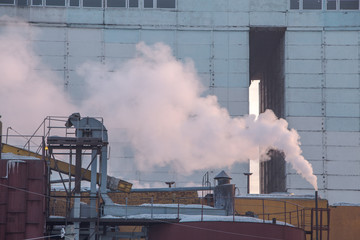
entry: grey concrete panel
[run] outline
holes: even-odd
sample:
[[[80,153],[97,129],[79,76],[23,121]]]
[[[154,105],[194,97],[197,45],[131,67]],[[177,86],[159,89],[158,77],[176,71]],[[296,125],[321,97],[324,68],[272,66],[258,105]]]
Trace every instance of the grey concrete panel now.
[[[321,146],[322,144],[322,140],[323,136],[322,132],[318,131],[305,131],[301,130],[300,132],[299,130],[297,131],[300,137],[301,146],[311,145],[314,146]],[[321,122],[320,125],[321,127]]]
[[[359,60],[353,59],[355,60],[327,60],[326,63],[326,72],[329,73],[338,73],[349,74],[354,73],[352,74],[358,73],[359,70],[358,69]]]
[[[339,189],[340,190],[335,190],[329,189],[327,192],[328,200],[330,205],[332,205],[336,203],[342,203],[344,202],[357,204],[359,203],[358,199],[360,199],[360,191],[351,191]]]
[[[241,116],[249,114],[249,103],[247,102],[243,102],[229,101],[228,104],[228,109],[230,116],[234,117],[239,116]]]
[[[223,101],[227,102],[228,100],[228,89],[224,87],[215,87],[214,90],[214,95],[216,95],[218,99],[218,101]]]
[[[153,31],[155,30],[141,30],[140,35],[141,33],[141,41],[143,41],[148,44],[154,44],[160,42],[164,43],[168,45],[173,46],[175,42],[176,42],[175,37],[176,34],[174,30],[158,31],[160,30]]]
[[[286,26],[286,16],[285,12],[250,12],[250,26],[254,27],[255,26],[264,26],[281,27]]]
[[[85,56],[69,56],[68,59],[68,68],[67,70],[73,71],[77,70],[79,66],[80,66],[86,62],[91,62],[100,63],[101,61],[101,57],[97,56],[91,56],[93,57]]]
[[[302,145],[301,148],[303,152],[303,155],[306,159],[311,160],[321,160],[323,155],[322,149],[318,146],[316,146]]]
[[[103,24],[104,22],[104,13],[102,8],[66,8],[66,23],[83,24],[81,23],[94,24]]]
[[[64,56],[41,56],[40,59],[43,64],[38,65],[39,69],[47,70],[48,69],[56,71],[64,71],[65,69],[65,60]]]
[[[287,58],[296,60],[297,59],[321,59],[322,57],[322,49],[315,45],[290,45],[288,46],[287,47]]]
[[[228,95],[229,101],[246,102],[250,101],[249,100],[249,92],[248,88],[229,88],[228,91]]]
[[[327,145],[340,146],[360,146],[360,132],[332,132],[328,131],[326,135],[326,141]]]
[[[290,116],[307,116],[311,117],[322,116],[322,107],[321,103],[306,103],[292,102],[288,102],[287,105],[287,114]]]
[[[288,188],[291,186],[291,189],[287,190],[290,192],[293,192],[293,189],[306,189],[314,191],[314,187],[298,174],[287,174],[286,177],[287,181],[286,184]],[[318,178],[318,186],[320,189],[323,188],[322,182],[320,181],[319,181],[320,179]]]
[[[83,43],[84,42],[99,42],[103,41],[102,37],[103,33],[102,30],[98,29],[78,28],[69,28],[68,31],[68,41],[71,42],[79,42]]]
[[[327,31],[325,32],[325,36],[326,40],[325,41],[326,45],[353,45],[358,46],[358,31]]]
[[[357,146],[328,146],[327,149],[327,156],[329,160],[343,160],[347,161],[348,160],[352,161],[359,160],[360,152],[360,148]]]
[[[247,87],[245,88],[249,87],[249,81],[248,83],[249,75],[248,73],[229,73],[228,78],[228,87],[236,87],[234,88],[242,87],[240,88]]]
[[[220,26],[219,27],[230,25],[228,23],[228,13],[226,12],[214,12],[212,13],[213,23],[214,27]]]
[[[358,13],[358,11],[327,11],[323,13],[324,25],[330,27],[356,27],[360,21],[360,17]]]
[[[359,88],[360,85],[359,76],[358,74],[351,74],[347,73],[343,74],[337,74],[333,73],[335,74],[327,74],[325,75],[326,81],[326,87],[329,88]]]
[[[325,46],[325,55],[326,59],[339,59],[343,60],[356,59],[354,60],[359,59],[359,55],[358,51],[359,47],[355,45],[351,46],[342,46],[336,45],[338,46]]]
[[[193,59],[194,61],[195,68],[197,72],[202,73],[209,73],[210,71],[210,66],[209,68],[210,62],[210,60],[208,59]],[[186,60],[185,58],[184,60]]]
[[[344,175],[342,176],[350,175],[354,175],[359,176],[360,174],[360,161],[350,161],[341,160],[337,161],[328,161],[326,162],[327,168],[327,173],[330,175]],[[332,185],[330,184],[328,185],[332,187]],[[358,177],[357,177],[358,179],[360,178]]]
[[[353,131],[359,131],[360,129],[360,119],[357,117],[327,117],[326,120],[326,127],[327,131],[342,131],[346,132]]]
[[[215,73],[214,76],[215,76],[214,81],[215,86],[218,87],[227,88],[229,85],[229,79],[228,79],[229,77],[227,72],[222,72],[224,73]]]
[[[252,0],[242,0],[239,5],[239,0],[228,0],[229,11],[248,11],[250,8],[250,1]]]
[[[55,28],[42,26],[37,29],[35,27],[33,35],[32,33],[31,36],[31,40],[34,41],[39,41],[58,42],[58,41],[62,42],[66,40],[65,34],[66,32],[66,28],[62,27]]]
[[[229,12],[228,15],[228,25],[231,26],[249,26],[250,22],[249,13],[247,12]],[[242,11],[245,11],[245,9],[243,10],[242,8]],[[232,0],[235,1],[239,1],[237,0]]]
[[[283,12],[287,10],[288,5],[288,1],[286,0],[251,0],[249,1],[250,5],[250,11],[276,11]]]
[[[192,10],[197,9],[200,11],[213,12],[218,11],[222,12],[223,11],[225,12],[231,10],[229,9],[233,9],[229,5],[228,0],[211,2],[211,3],[207,0],[199,0],[195,1],[189,0],[182,0],[178,1],[178,9],[181,11],[194,11]],[[237,7],[238,4],[235,3],[231,6]]]
[[[325,91],[326,101],[330,103],[330,102],[341,103],[359,103],[360,96],[359,89],[343,89],[337,88],[339,89],[325,89]]]
[[[295,27],[322,27],[323,25],[323,21],[324,21],[320,11],[301,11],[303,12],[295,11],[289,11],[287,14],[287,22],[288,26]]]
[[[286,91],[286,101],[291,102],[316,102],[318,103],[322,101],[322,91],[319,87],[319,89],[299,88],[287,88]]]
[[[34,40],[33,45],[35,51],[38,55],[55,56],[62,56],[66,55],[66,50],[65,41],[35,41]]]
[[[121,56],[121,58],[132,58],[136,56],[136,46],[133,42],[133,44],[113,43],[106,43],[104,49],[105,47],[105,57],[113,57],[115,58]]]
[[[128,29],[105,29],[103,34],[104,42],[109,43],[118,43],[131,44],[138,43],[140,40],[140,33],[143,33],[138,30]]]
[[[307,31],[301,30],[303,31],[287,31],[286,33],[287,45],[312,45],[321,46],[322,42],[322,35],[321,31]]]
[[[315,175],[320,175],[324,173],[324,164],[322,160],[314,160],[306,159],[310,161],[310,165],[311,164]],[[291,166],[291,164],[287,164],[287,173],[290,175],[297,175],[296,169],[295,171]]]
[[[298,130],[307,131],[321,131],[322,127],[323,118],[321,117],[310,117],[298,116],[300,117],[287,116],[286,119],[288,121],[289,125],[290,128],[294,128]]]
[[[208,31],[178,31],[177,34],[177,40],[178,44],[211,44],[211,33]]]
[[[196,26],[208,26],[213,24],[213,14],[210,12],[178,12],[177,24],[185,26],[193,27]]]
[[[321,60],[286,60],[286,64],[287,72],[290,73],[305,73],[303,74],[310,73],[314,74],[321,73],[322,73],[322,64]]]
[[[351,190],[358,190],[359,188],[359,183],[358,181],[360,176],[359,174],[356,176],[351,176],[337,175],[339,176],[328,175],[328,186],[331,186],[331,189]]]
[[[209,59],[211,54],[210,45],[206,44],[178,44],[177,47],[177,56],[180,58],[203,59]]]
[[[326,106],[326,115],[330,117],[360,117],[360,103],[327,103]]]
[[[287,73],[286,76],[286,81],[288,85],[288,87],[293,88],[321,88],[322,84],[322,80],[323,78],[322,74],[309,74],[305,73],[303,74],[299,74]]]

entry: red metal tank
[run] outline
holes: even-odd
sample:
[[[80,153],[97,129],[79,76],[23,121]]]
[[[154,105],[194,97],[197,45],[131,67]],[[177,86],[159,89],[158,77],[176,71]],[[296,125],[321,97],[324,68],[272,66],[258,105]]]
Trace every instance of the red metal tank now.
[[[0,233],[0,239],[24,239],[29,238],[42,237],[44,233],[45,221],[45,193],[46,179],[45,162],[41,160],[33,158],[26,158],[19,156],[2,154],[2,160],[0,160]]]
[[[293,227],[281,225],[266,223],[242,222],[223,222],[219,221],[209,222],[204,221],[202,222],[190,222],[171,224],[158,224],[149,227],[149,240],[169,240],[167,239],[176,240],[192,239],[203,240],[217,240],[221,239],[232,240],[261,240],[266,239],[301,240],[305,240],[305,232],[301,229]]]

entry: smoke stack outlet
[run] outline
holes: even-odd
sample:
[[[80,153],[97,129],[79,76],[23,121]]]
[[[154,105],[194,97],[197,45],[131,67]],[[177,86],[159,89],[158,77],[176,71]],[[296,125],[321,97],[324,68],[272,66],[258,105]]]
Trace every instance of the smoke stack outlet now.
[[[217,180],[217,185],[214,190],[214,207],[220,209],[225,209],[227,213],[227,215],[232,215],[234,210],[234,203],[235,189],[235,185],[230,183],[231,178],[224,170],[217,175],[214,179]]]

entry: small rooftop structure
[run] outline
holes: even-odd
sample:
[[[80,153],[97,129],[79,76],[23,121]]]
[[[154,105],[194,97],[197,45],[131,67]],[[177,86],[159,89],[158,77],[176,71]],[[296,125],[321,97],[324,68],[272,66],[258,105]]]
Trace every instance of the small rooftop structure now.
[[[232,179],[224,170],[222,171],[218,174],[218,175],[213,178],[218,181],[218,185],[230,184],[230,180]]]

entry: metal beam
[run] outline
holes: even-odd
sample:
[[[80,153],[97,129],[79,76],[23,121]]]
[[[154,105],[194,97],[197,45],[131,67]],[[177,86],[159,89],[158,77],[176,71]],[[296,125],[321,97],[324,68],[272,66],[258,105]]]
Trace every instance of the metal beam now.
[[[60,172],[60,173],[69,174],[69,168],[70,170],[70,176],[76,177],[75,170],[76,172],[75,166],[59,160],[53,159],[55,158],[49,158],[51,159],[47,159],[52,170]],[[17,155],[26,156],[32,156],[37,158],[42,159],[42,156],[40,154],[33,152],[20,148],[3,143],[2,146],[2,152],[5,153],[12,153]],[[117,188],[112,187],[111,191],[112,190],[116,190],[124,192],[130,192],[132,187],[132,183],[119,179],[118,178]],[[91,171],[83,168],[81,168],[82,180],[91,181]],[[101,176],[101,174],[97,173],[97,184],[99,184],[99,180]],[[108,176],[108,178],[114,178],[109,176]]]

